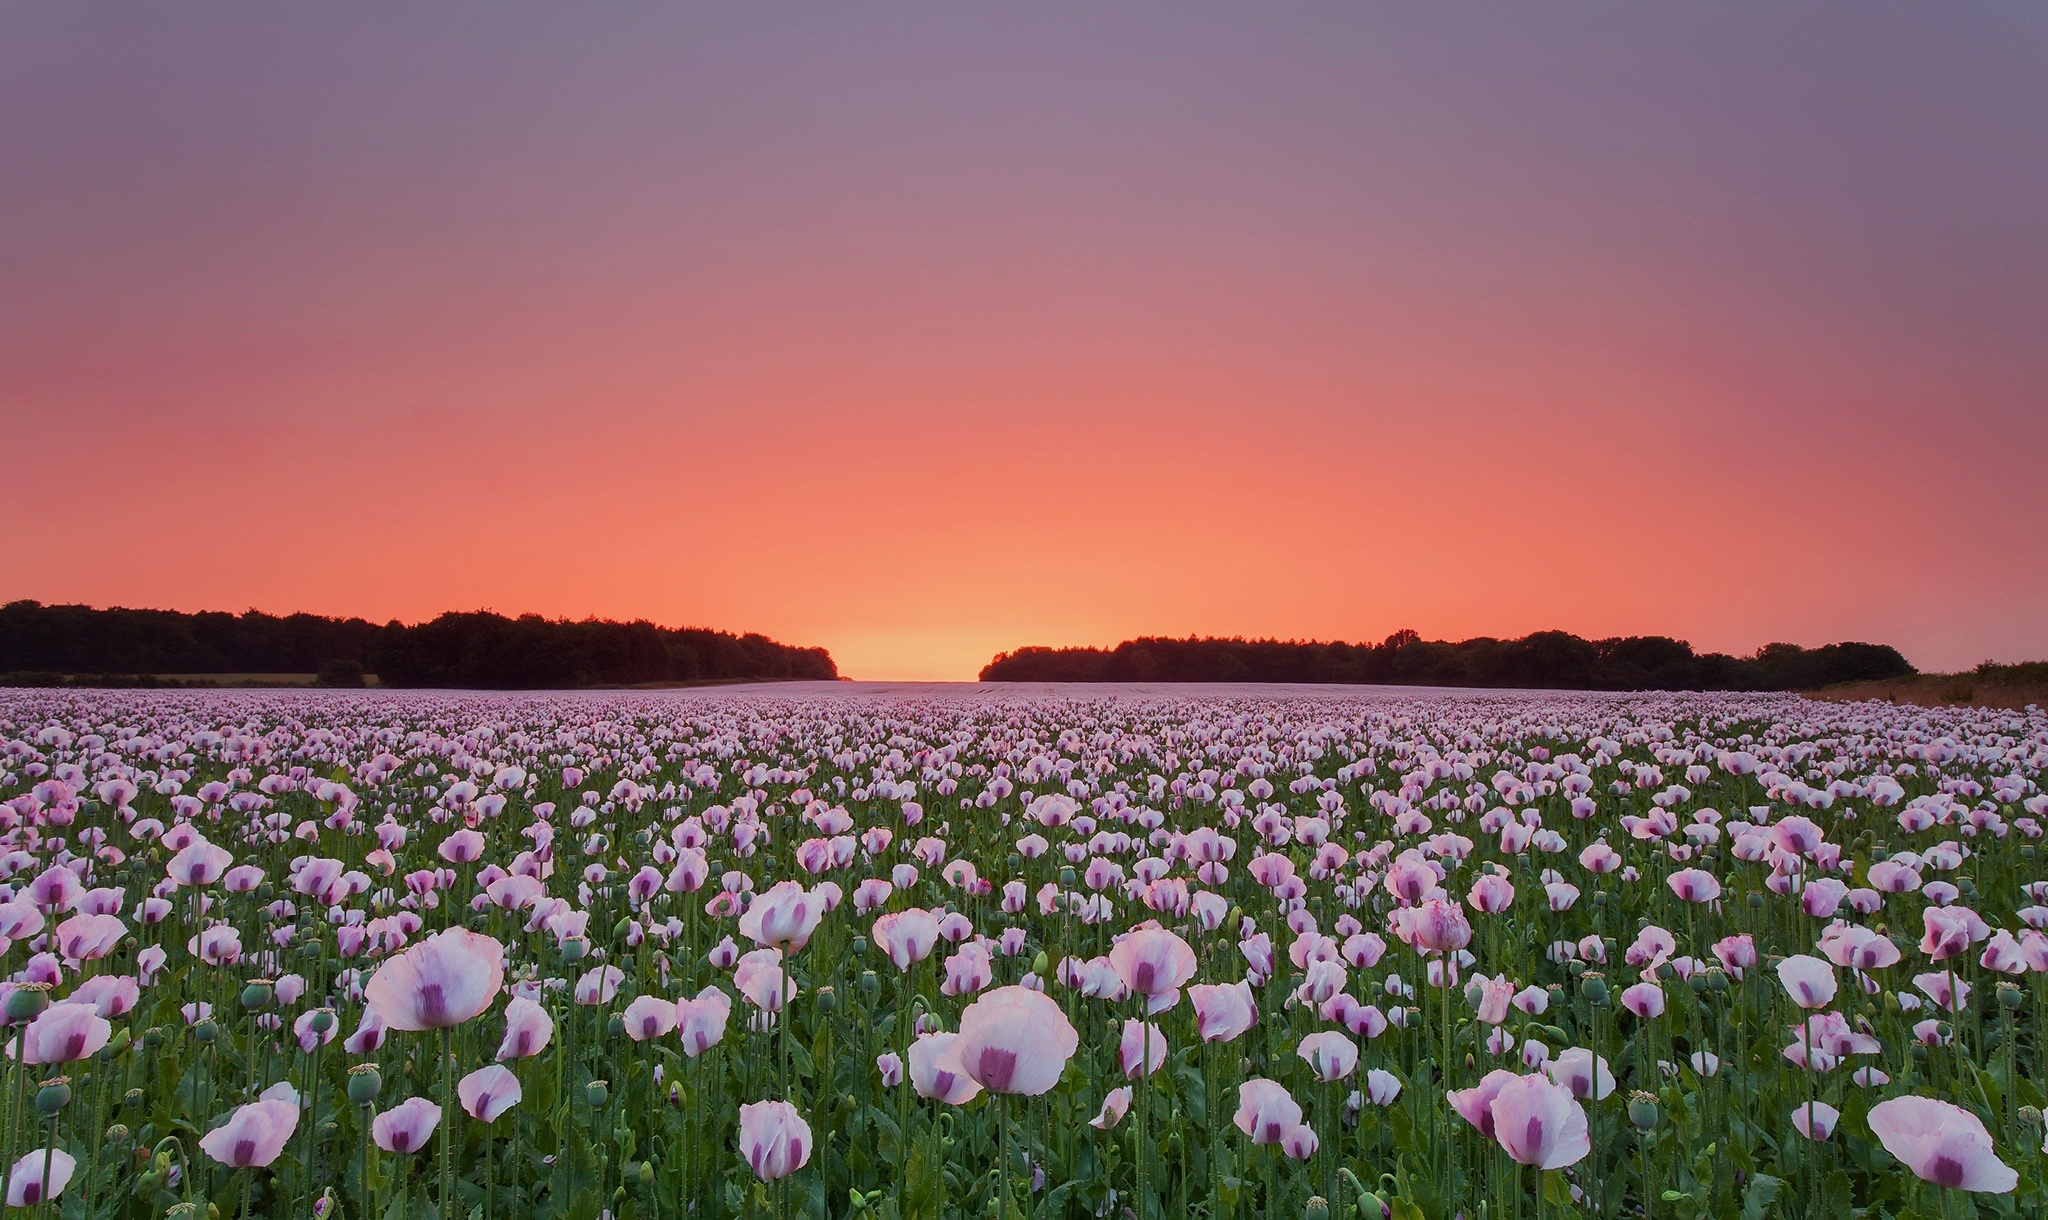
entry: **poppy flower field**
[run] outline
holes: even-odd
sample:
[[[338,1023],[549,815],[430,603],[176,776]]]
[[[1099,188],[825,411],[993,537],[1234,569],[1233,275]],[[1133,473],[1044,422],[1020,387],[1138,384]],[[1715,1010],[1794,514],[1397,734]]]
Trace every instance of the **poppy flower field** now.
[[[2048,1216],[2048,871],[2040,860],[2048,713],[1809,702],[1792,696],[1068,691],[1048,687],[935,693],[749,691],[557,695],[0,691],[0,934],[5,1203],[18,1214],[84,1217],[941,1217],[1889,1217]]]

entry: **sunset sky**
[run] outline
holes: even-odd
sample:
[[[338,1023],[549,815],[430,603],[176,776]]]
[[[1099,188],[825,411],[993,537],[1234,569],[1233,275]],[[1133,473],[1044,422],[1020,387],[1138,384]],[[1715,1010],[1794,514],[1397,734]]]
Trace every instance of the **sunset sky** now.
[[[1736,653],[1770,642],[1890,641],[1924,669],[2048,654],[2048,6],[1352,4],[166,5],[19,2],[0,7],[0,441],[6,451],[0,599],[419,618],[459,607],[714,626],[827,647],[855,678],[968,678],[999,649],[1190,633],[1375,640],[1406,626],[1430,636],[1664,633]]]

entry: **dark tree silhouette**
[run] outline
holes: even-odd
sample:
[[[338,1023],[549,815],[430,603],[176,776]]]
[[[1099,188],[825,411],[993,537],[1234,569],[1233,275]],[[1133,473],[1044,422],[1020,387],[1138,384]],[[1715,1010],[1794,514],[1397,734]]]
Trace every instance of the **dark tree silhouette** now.
[[[1424,640],[1414,630],[1401,630],[1377,645],[1222,638],[1139,638],[1106,649],[1029,647],[1001,654],[980,672],[981,681],[1337,682],[1480,687],[1621,690],[1800,690],[1841,682],[1906,676],[1917,672],[1896,649],[1885,645],[1841,643],[1810,649],[1775,643],[1748,657],[1696,653],[1688,642],[1655,635],[1590,641],[1562,631],[1543,631],[1513,641],[1481,637],[1454,643]]]
[[[786,646],[757,634],[739,635],[699,628],[666,628],[647,622],[549,620],[533,614],[515,619],[489,612],[449,613],[416,625],[314,616],[112,609],[18,601],[0,607],[0,674],[23,676],[275,673],[316,673],[325,685],[352,685],[371,672],[386,686],[442,686],[487,689],[526,689],[744,679],[836,679],[837,668],[825,649]]]

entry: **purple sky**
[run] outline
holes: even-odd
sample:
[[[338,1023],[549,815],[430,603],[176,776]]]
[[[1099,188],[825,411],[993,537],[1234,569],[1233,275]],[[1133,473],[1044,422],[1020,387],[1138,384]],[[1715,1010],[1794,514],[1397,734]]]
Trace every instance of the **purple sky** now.
[[[17,4],[0,8],[0,401],[14,514],[0,597],[410,617],[475,606],[752,629],[828,648],[855,677],[966,677],[997,648],[1188,632],[1374,639],[1407,625],[1431,635],[1658,632],[1745,653],[1770,640],[1884,639],[1928,669],[2048,654],[2048,11],[2038,6],[1230,5],[314,6]]]

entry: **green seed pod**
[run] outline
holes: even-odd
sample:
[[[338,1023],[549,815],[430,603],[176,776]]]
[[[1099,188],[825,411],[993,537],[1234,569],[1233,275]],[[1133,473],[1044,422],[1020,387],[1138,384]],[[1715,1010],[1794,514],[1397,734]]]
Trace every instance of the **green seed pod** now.
[[[1716,993],[1722,993],[1727,991],[1732,983],[1725,969],[1719,966],[1709,967],[1706,975],[1708,982],[1709,990]]]
[[[1065,888],[1071,888],[1076,882],[1077,875],[1075,869],[1071,866],[1063,866],[1059,873],[1059,884]]]
[[[1589,971],[1582,976],[1581,983],[1582,993],[1589,1002],[1596,1005],[1603,1005],[1607,1002],[1609,991],[1607,983],[1603,975],[1598,972]]]
[[[813,1001],[819,1012],[828,1014],[837,1010],[837,999],[835,989],[830,986],[823,986],[816,989],[813,996]]]
[[[863,970],[859,977],[858,984],[861,990],[870,995],[878,994],[880,986],[879,979],[875,971],[871,970]]]
[[[199,1203],[186,1201],[172,1205],[165,1213],[166,1220],[197,1220],[202,1214]]]
[[[1752,892],[1747,895],[1747,902],[1752,910],[1761,910],[1764,904],[1763,895],[1759,892]]]
[[[1596,891],[1592,896],[1592,901],[1594,905],[1603,907],[1608,904],[1608,894],[1604,891]]]
[[[365,1063],[350,1067],[347,1082],[347,1094],[352,1104],[368,1106],[380,1095],[383,1082],[377,1065]]]
[[[254,979],[244,986],[240,998],[241,1006],[246,1010],[258,1011],[268,1008],[275,998],[274,985],[269,979]]]
[[[1330,1220],[1331,1209],[1328,1200],[1319,1195],[1309,1197],[1307,1202],[1304,1215],[1306,1220]]]
[[[594,1109],[603,1107],[609,1099],[609,1086],[608,1081],[599,1079],[589,1082],[584,1088],[584,1099],[587,1105]]]
[[[166,1030],[160,1026],[150,1026],[143,1032],[143,1041],[146,1048],[153,1049],[161,1047],[167,1039],[168,1035]]]
[[[219,1034],[219,1026],[209,1018],[201,1021],[192,1026],[192,1033],[196,1040],[204,1044],[209,1044],[215,1041]]]
[[[1676,976],[1676,967],[1667,960],[1659,964],[1656,970],[1657,977],[1663,982],[1671,982]]]
[[[1652,1130],[1657,1126],[1660,1119],[1660,1112],[1657,1100],[1654,1095],[1641,1091],[1635,1091],[1630,1094],[1627,1109],[1630,1122],[1640,1131],[1647,1132]]]
[[[107,1128],[105,1135],[107,1142],[117,1144],[125,1142],[130,1134],[129,1128],[124,1124],[114,1123]]]
[[[564,963],[574,963],[580,961],[585,955],[588,949],[587,943],[580,938],[569,938],[562,942],[560,948],[560,954]]]
[[[273,883],[266,881],[258,886],[255,892],[258,900],[267,904],[276,897],[276,890]]]
[[[2024,995],[2017,986],[2009,982],[2001,982],[1997,985],[1996,992],[1998,1003],[2003,1007],[2009,1010],[2016,1011],[2022,1007],[2024,1002]]]
[[[139,1106],[145,1101],[145,1095],[142,1089],[136,1088],[125,1091],[120,1103],[125,1106]]]
[[[37,1111],[45,1115],[55,1115],[72,1101],[72,1089],[68,1078],[60,1076],[43,1082],[34,1098],[34,1105]]]
[[[1710,981],[1705,972],[1696,972],[1687,977],[1686,982],[1689,989],[1696,995],[1704,995],[1709,989]]]
[[[851,953],[855,956],[865,956],[869,949],[869,942],[865,936],[856,936],[851,939],[849,947]]]
[[[10,1022],[19,1023],[39,1017],[51,1004],[49,985],[41,982],[19,983],[6,999],[5,1012]]]
[[[625,1031],[625,1024],[623,1015],[615,1013],[608,1018],[607,1028],[609,1036],[615,1039],[623,1036]]]
[[[323,1008],[315,1011],[309,1021],[309,1026],[315,1033],[324,1034],[335,1026],[336,1016],[332,1010]]]
[[[2040,1108],[2029,1105],[2020,1107],[2017,1113],[2020,1120],[2030,1127],[2039,1128],[2043,1123],[2044,1119],[2043,1112]]]

